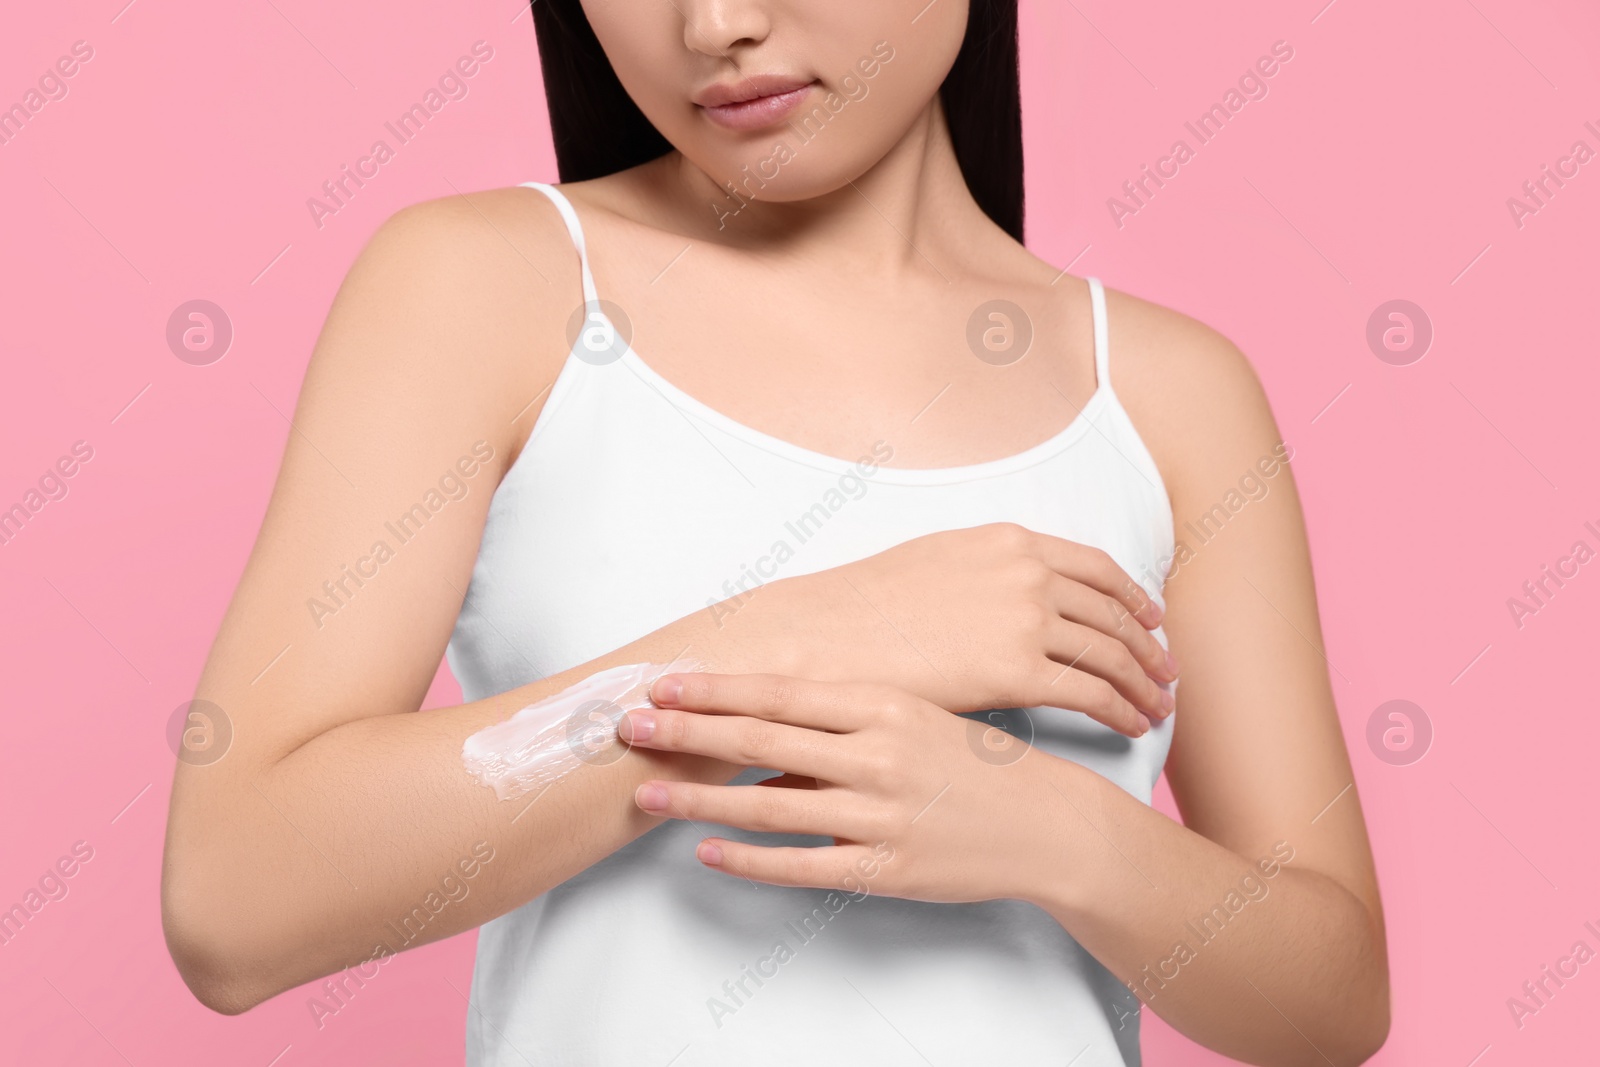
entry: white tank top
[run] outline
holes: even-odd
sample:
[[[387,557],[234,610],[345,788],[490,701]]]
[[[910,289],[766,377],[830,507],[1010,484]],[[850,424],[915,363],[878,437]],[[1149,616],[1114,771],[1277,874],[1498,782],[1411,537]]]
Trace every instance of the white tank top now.
[[[1157,600],[1175,536],[1161,474],[1111,386],[1104,288],[1090,277],[1097,389],[1071,424],[1040,444],[1005,458],[957,467],[907,469],[827,456],[747,427],[672,386],[624,341],[610,352],[579,220],[570,202],[550,184],[529,182],[556,203],[577,248],[589,321],[603,328],[572,346],[524,448],[493,496],[472,579],[446,654],[467,701],[479,700],[586,662],[761,581],[833,568],[930,532],[1007,521],[1104,549]],[[765,835],[671,819],[582,873],[480,928],[466,1039],[469,1067],[893,1064],[1070,1064],[1074,1067],[1120,1067],[1139,1064],[1137,999],[1043,911],[1020,901],[938,904],[756,884],[703,867],[693,856],[698,839],[713,834],[768,844],[827,844],[814,837]],[[1084,764],[1147,804],[1170,747],[1172,718],[1131,740],[1074,711],[1000,712],[1042,751]],[[738,782],[771,776],[751,769]]]

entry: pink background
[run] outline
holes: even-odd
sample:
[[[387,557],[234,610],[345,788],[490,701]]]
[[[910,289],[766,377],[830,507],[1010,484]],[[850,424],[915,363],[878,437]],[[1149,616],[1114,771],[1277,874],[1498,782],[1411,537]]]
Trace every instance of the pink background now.
[[[1600,12],[1586,0],[1357,0],[1148,5],[1024,2],[1031,245],[1045,258],[1197,316],[1230,335],[1256,362],[1289,443],[1308,513],[1334,682],[1374,839],[1390,928],[1396,1022],[1379,1064],[1549,1064],[1589,1057],[1600,1000],[1600,963],[1591,963],[1519,1030],[1505,1001],[1600,924],[1593,775],[1600,730],[1583,674],[1592,668],[1600,563],[1590,564],[1519,630],[1506,601],[1600,523],[1594,408],[1600,159],[1590,163],[1519,229],[1505,201],[1581,138],[1600,151]],[[95,454],[0,553],[9,714],[0,765],[6,822],[0,907],[10,907],[80,839],[95,855],[0,953],[0,1061],[11,1063],[446,1064],[460,1061],[473,935],[406,953],[319,1030],[299,990],[233,1020],[208,1013],[185,991],[164,949],[157,915],[160,851],[172,762],[164,726],[192,687],[264,510],[308,355],[335,288],[366,237],[398,207],[442,195],[555,177],[530,18],[514,0],[426,4],[106,1],[23,5],[0,37],[0,105],[14,101],[78,39],[95,55],[0,153],[4,203],[0,508],[10,507],[79,439]],[[496,50],[469,87],[319,231],[304,203],[479,38]],[[1256,100],[1120,229],[1105,204],[1280,38],[1296,51]],[[199,297],[221,304],[236,330],[226,358],[206,367],[178,361],[163,336],[174,307]],[[1436,330],[1426,357],[1405,367],[1379,361],[1364,339],[1370,313],[1396,297],[1420,304]],[[1372,711],[1393,698],[1416,702],[1435,730],[1430,751],[1409,766],[1381,762],[1365,739]],[[1146,1054],[1151,1063],[1218,1063],[1147,1014]],[[442,669],[429,705],[459,700]]]

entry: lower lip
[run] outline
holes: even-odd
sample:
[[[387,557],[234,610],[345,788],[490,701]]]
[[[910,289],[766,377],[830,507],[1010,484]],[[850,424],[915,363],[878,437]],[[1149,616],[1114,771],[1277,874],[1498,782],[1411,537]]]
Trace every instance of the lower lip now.
[[[814,83],[790,91],[733,104],[701,108],[712,122],[729,129],[740,130],[760,129],[780,122],[799,107],[814,87]]]

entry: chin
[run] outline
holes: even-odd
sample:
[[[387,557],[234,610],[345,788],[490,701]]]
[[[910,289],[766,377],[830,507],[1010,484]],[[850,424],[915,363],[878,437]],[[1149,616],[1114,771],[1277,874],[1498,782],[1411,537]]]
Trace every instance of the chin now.
[[[728,210],[738,207],[741,200],[775,203],[793,203],[821,197],[845,187],[871,168],[873,161],[866,158],[841,158],[838,153],[824,150],[819,144],[794,147],[795,139],[787,129],[777,132],[761,150],[713,155],[709,158],[689,158],[728,194]]]

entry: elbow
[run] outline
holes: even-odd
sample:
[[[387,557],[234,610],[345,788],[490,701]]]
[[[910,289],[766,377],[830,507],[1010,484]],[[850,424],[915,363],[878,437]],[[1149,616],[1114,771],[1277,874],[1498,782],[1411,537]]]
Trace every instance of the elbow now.
[[[202,1005],[222,1015],[235,1016],[244,1013],[269,998],[273,993],[261,981],[262,970],[254,965],[239,938],[229,933],[226,921],[212,909],[186,903],[170,886],[164,886],[162,894],[162,925],[168,951],[183,982]]]
[[[179,971],[185,983],[198,1002],[216,1013],[227,1016],[241,1015],[266,999],[253,994],[240,983],[224,975],[217,975],[185,968],[180,965]]]
[[[215,945],[199,944],[188,934],[175,935],[170,928],[166,933],[169,950],[180,977],[199,1003],[219,1014],[230,1016],[240,1015],[267,999],[266,995],[250,981],[249,977],[229,959],[225,948]]]
[[[1327,1043],[1312,1061],[1325,1067],[1330,1063],[1343,1067],[1359,1067],[1374,1057],[1388,1041],[1391,1025],[1391,986],[1382,914],[1375,902],[1365,906],[1353,898],[1349,906],[1351,917],[1347,942],[1351,947],[1349,977],[1341,995],[1330,999],[1333,1012],[1322,1029]]]
[[[1385,986],[1380,1000],[1358,1020],[1352,1028],[1349,1055],[1342,1061],[1353,1067],[1366,1063],[1385,1045],[1390,1032],[1391,1018],[1387,987]]]
[[[1346,1002],[1348,1007],[1336,1025],[1335,1047],[1321,1050],[1312,1062],[1326,1066],[1330,1061],[1342,1067],[1357,1067],[1368,1062],[1385,1044],[1389,1036],[1391,1024],[1390,992],[1386,968],[1378,967],[1370,980],[1363,983],[1359,995]]]
[[[1355,1019],[1355,1055],[1350,1061],[1352,1065],[1364,1064],[1384,1046],[1390,1034],[1392,1013],[1391,990],[1386,941],[1383,935],[1381,915],[1372,920],[1373,924],[1366,991]]]
[[[1247,1062],[1280,1067],[1362,1067],[1386,1045],[1391,1029],[1391,1002],[1388,972],[1380,940],[1374,946],[1376,952],[1361,963],[1354,974],[1300,990],[1310,996],[1296,1008],[1275,1012],[1274,1018],[1287,1024],[1277,1032],[1280,1043],[1275,1052],[1259,1051],[1260,1059],[1247,1058]],[[1292,1016],[1299,1025],[1287,1023]],[[1314,1003],[1323,1010],[1311,1010]]]

